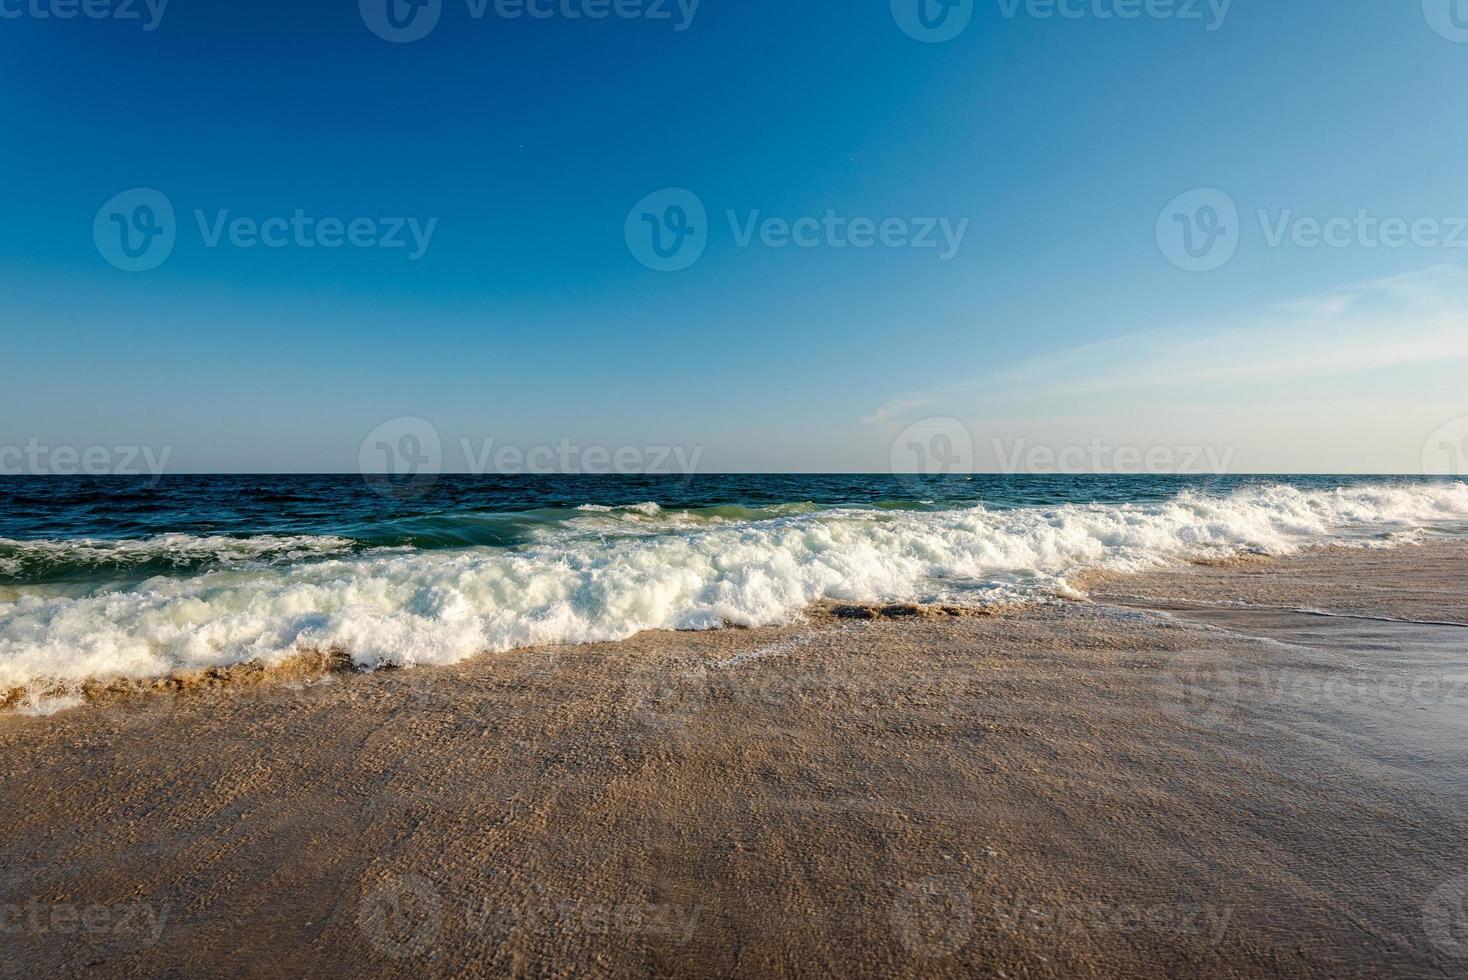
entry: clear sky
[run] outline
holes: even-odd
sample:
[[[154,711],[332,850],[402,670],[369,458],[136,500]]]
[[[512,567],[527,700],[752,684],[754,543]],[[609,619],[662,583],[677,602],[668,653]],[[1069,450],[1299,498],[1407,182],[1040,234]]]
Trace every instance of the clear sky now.
[[[401,0],[211,2],[140,0],[0,0],[0,177],[9,234],[0,237],[0,318],[7,368],[0,392],[0,445],[168,446],[173,470],[350,471],[373,427],[400,415],[427,418],[442,437],[446,469],[464,468],[458,445],[698,446],[703,470],[885,470],[904,431],[934,416],[961,420],[982,470],[1016,444],[1228,447],[1235,470],[1417,472],[1434,430],[1468,414],[1468,136],[1460,104],[1468,86],[1468,12],[1441,0],[1060,0],[1068,18],[1041,0],[963,0],[947,14],[937,1],[701,0],[533,0],[543,18],[460,0],[414,10]],[[680,214],[695,226],[694,245],[663,272],[638,232],[674,234]],[[120,234],[173,243],[154,269],[125,272]],[[134,189],[153,188],[174,212],[166,238],[141,237],[167,219]],[[687,190],[706,215],[672,209],[667,187]],[[355,218],[360,242],[403,241],[403,248],[343,243]],[[772,218],[806,222],[793,245]],[[1304,219],[1337,220],[1322,244]],[[268,248],[238,218],[273,227]],[[859,218],[886,230],[863,248]],[[1388,217],[1411,229],[1395,242]]]

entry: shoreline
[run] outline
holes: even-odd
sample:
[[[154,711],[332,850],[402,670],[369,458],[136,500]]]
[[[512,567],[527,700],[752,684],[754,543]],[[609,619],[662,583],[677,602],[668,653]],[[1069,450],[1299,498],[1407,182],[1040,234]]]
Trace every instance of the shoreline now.
[[[1380,551],[1348,549],[1097,579],[1090,599],[970,616],[818,612],[791,626],[641,635],[615,643],[521,649],[446,666],[340,674],[104,702],[46,717],[0,716],[0,790],[15,815],[0,832],[0,910],[16,925],[0,955],[0,971],[303,973],[327,969],[413,975],[465,972],[747,975],[833,971],[861,976],[1062,975],[1451,975],[1468,967],[1459,914],[1468,883],[1468,636],[1455,626],[1310,616],[1277,607],[1292,605],[1410,620],[1451,618],[1468,604],[1468,544],[1443,543]]]
[[[1045,599],[995,601],[981,605],[912,601],[856,602],[828,599],[812,603],[790,622],[752,626],[729,623],[707,630],[646,630],[621,639],[571,644],[539,644],[500,651],[482,650],[456,663],[442,664],[360,666],[354,662],[351,650],[304,648],[269,662],[255,659],[209,667],[185,669],[154,677],[90,677],[80,682],[56,682],[38,692],[32,687],[16,687],[0,693],[0,716],[48,717],[57,712],[154,696],[181,696],[202,690],[296,684],[327,680],[336,675],[355,675],[398,670],[445,670],[479,658],[548,651],[578,646],[600,646],[633,643],[646,636],[674,637],[690,633],[794,628],[817,625],[832,619],[863,620],[984,617],[1010,615],[1051,604],[1109,602],[1125,604],[1126,594],[1107,591],[1111,584],[1158,575],[1175,575],[1188,569],[1266,567],[1275,563],[1315,555],[1356,555],[1361,549],[1337,545],[1319,545],[1281,556],[1246,551],[1220,558],[1193,558],[1139,573],[1097,569],[1080,572],[1069,587],[1076,595],[1057,594]],[[1433,543],[1411,543],[1380,550],[1433,547]],[[1466,625],[1446,621],[1424,625]]]
[[[285,686],[327,681],[333,678],[403,670],[422,671],[447,670],[482,658],[553,651],[581,646],[611,646],[633,643],[644,637],[675,637],[692,633],[812,627],[829,621],[970,618],[997,616],[1021,610],[1031,604],[1005,603],[971,607],[949,604],[905,603],[852,603],[826,600],[809,606],[801,617],[789,623],[749,627],[729,623],[712,630],[647,630],[621,640],[576,644],[555,644],[520,647],[505,651],[482,651],[455,664],[363,667],[355,664],[349,651],[304,649],[270,664],[259,660],[181,671],[154,678],[90,678],[73,687],[51,687],[38,694],[42,701],[72,701],[60,710],[117,704],[152,696],[176,696],[238,688]],[[44,710],[26,710],[25,701],[37,708],[35,692],[28,688],[14,688],[0,696],[0,720],[8,716],[47,717],[55,712]]]
[[[255,532],[240,538],[171,533],[107,542],[78,538],[4,543],[14,553],[0,560],[15,581],[38,580],[0,614],[0,686],[4,699],[44,686],[56,694],[102,677],[165,678],[164,687],[228,681],[231,669],[247,680],[312,649],[327,658],[345,650],[358,665],[448,665],[485,652],[554,644],[623,641],[649,630],[693,630],[793,622],[828,597],[924,597],[972,605],[1079,598],[1063,581],[1100,568],[1142,569],[1247,550],[1283,555],[1335,541],[1368,547],[1421,540],[1434,528],[1468,535],[1468,484],[1412,481],[1331,485],[1304,477],[1298,483],[1179,488],[1069,484],[1066,490],[962,484],[965,493],[939,504],[798,506],[785,504],[724,516],[708,509],[653,510],[652,504],[585,513],[560,509],[548,525],[543,511],[481,514],[445,499],[448,511],[419,528],[411,515],[368,517],[366,490],[313,484],[301,490],[302,509],[316,514],[311,525],[284,528],[256,512]],[[192,521],[217,488],[193,488],[163,510]],[[320,503],[344,491],[356,522],[321,518]],[[882,489],[860,481],[841,492],[855,498]],[[403,537],[415,528],[429,535],[418,548]],[[465,547],[474,542],[499,542],[506,547]]]

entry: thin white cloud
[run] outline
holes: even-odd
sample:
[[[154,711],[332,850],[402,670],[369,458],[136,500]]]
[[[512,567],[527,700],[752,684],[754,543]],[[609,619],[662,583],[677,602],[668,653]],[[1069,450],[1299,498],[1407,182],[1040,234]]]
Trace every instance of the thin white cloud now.
[[[1191,395],[1261,381],[1279,384],[1468,357],[1468,278],[1460,267],[1443,265],[1416,272],[1358,283],[1273,306],[1248,322],[1149,331],[1054,352],[969,381],[911,393],[886,402],[861,421],[873,425],[888,425],[913,417],[916,413],[995,417],[995,413],[1034,412],[1037,403],[1070,402],[1060,414],[1074,416],[1074,399],[1114,392],[1143,396],[1186,389]]]

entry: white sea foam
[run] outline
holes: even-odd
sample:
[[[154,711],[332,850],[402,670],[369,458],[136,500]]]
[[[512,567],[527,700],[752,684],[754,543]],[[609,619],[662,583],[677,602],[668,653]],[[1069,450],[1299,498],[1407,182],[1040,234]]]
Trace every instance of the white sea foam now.
[[[302,563],[216,567],[189,577],[156,577],[125,591],[69,597],[21,586],[0,598],[0,691],[44,683],[62,689],[88,678],[161,676],[175,671],[252,660],[271,662],[302,648],[345,649],[359,666],[444,664],[482,652],[546,643],[615,640],[649,629],[696,629],[788,621],[816,599],[873,602],[962,594],[974,602],[1051,597],[1069,592],[1066,577],[1091,568],[1142,569],[1186,558],[1220,556],[1246,549],[1281,555],[1312,544],[1378,542],[1390,534],[1468,521],[1468,486],[1457,484],[1364,486],[1325,492],[1280,486],[1248,488],[1222,498],[1187,492],[1168,502],[991,510],[980,507],[928,512],[835,509],[762,520],[667,528],[666,533],[616,537],[590,534],[520,548],[353,554]]]
[[[662,507],[655,502],[645,502],[635,504],[625,505],[617,507],[597,504],[583,504],[577,507],[578,511],[598,513],[628,513],[651,517],[656,516],[662,513]]]
[[[36,717],[44,717],[81,706],[85,701],[83,697],[73,694],[64,694],[57,696],[49,696],[40,690],[31,690],[20,700],[15,709],[21,715]]]
[[[88,567],[141,565],[151,562],[180,565],[215,562],[224,564],[255,561],[292,561],[313,556],[345,553],[353,548],[354,542],[341,537],[305,535],[260,535],[248,537],[200,536],[173,533],[138,539],[49,539],[25,541],[0,538],[0,573],[17,575],[29,567],[38,565]]]

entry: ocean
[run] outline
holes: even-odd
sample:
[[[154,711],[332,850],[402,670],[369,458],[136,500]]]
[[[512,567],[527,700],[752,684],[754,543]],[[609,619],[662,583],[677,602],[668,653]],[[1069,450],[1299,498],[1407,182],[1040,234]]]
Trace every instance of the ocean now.
[[[547,477],[441,476],[431,481],[370,482],[359,476],[172,476],[157,479],[24,477],[0,479],[0,691],[66,692],[89,680],[158,678],[182,671],[253,661],[269,664],[306,649],[343,651],[361,668],[451,663],[476,654],[532,645],[618,640],[648,629],[703,629],[789,622],[815,601],[937,601],[965,604],[1079,599],[1073,580],[1088,569],[1134,570],[1243,552],[1283,554],[1318,545],[1389,547],[1468,532],[1468,485],[1454,479],[1391,477],[697,475],[693,477]]]

